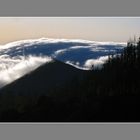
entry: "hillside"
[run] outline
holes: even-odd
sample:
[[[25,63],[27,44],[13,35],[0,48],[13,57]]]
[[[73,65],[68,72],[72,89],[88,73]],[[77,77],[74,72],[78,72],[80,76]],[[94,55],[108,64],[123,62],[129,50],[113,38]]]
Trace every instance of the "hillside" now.
[[[68,64],[66,64],[57,60],[55,60],[51,62],[43,65],[38,68],[32,72],[29,73],[10,84],[6,86],[0,90],[0,94],[4,94],[21,95],[47,95],[56,90],[60,90],[69,85],[73,80],[78,79],[80,82],[85,74],[89,72],[87,71],[81,70],[74,67]]]
[[[57,121],[63,120],[64,121],[66,116],[71,114],[71,112],[74,108],[74,113],[75,111],[74,106],[70,109],[70,113],[68,108],[67,112],[64,108],[68,105],[69,107],[71,100],[75,105],[75,101],[77,102],[79,107],[79,105],[81,96],[80,94],[80,97],[77,91],[82,88],[81,87],[82,84],[84,80],[91,71],[81,70],[74,67],[68,64],[66,64],[57,60],[53,60],[52,62],[48,63],[45,64],[41,66],[34,71],[28,74],[8,85],[4,87],[0,90],[0,121],[34,121],[38,120],[39,121],[50,121],[50,119],[54,121],[59,120]],[[57,112],[58,114],[58,110],[60,114],[61,115],[56,117]],[[38,115],[42,113],[44,114],[39,116]],[[34,117],[32,115],[35,113]],[[74,98],[74,102],[72,101]],[[62,109],[61,111],[58,109]],[[62,110],[64,109],[65,111]]]

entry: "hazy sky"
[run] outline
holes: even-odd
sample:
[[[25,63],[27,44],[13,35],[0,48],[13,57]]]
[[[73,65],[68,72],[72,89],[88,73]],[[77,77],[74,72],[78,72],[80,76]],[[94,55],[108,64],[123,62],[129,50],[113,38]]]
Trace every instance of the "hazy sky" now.
[[[30,39],[46,37],[47,38],[61,38],[80,39],[84,39],[98,41],[108,41],[125,42],[131,37],[135,36],[133,35],[139,36],[140,34],[140,18],[112,18],[114,17],[106,18],[101,17],[95,18],[96,17],[92,18],[91,17],[87,18],[77,18],[79,17],[71,18],[56,18],[54,17],[50,18],[46,17],[27,17],[29,18],[23,17],[0,17],[0,44],[4,44],[13,41],[24,39]]]

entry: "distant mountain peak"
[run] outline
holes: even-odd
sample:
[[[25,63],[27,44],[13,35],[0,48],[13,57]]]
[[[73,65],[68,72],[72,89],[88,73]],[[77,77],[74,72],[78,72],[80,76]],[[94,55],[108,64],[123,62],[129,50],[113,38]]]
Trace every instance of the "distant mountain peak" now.
[[[20,95],[40,95],[44,94],[46,95],[52,91],[54,90],[58,90],[69,84],[73,80],[76,78],[82,78],[83,75],[87,73],[87,71],[81,70],[78,69],[70,65],[57,60],[54,60],[50,62],[52,63],[46,63],[39,67],[35,70],[14,81],[14,82],[6,86],[0,90],[0,94],[7,93],[7,94]],[[33,92],[30,92],[31,91]]]

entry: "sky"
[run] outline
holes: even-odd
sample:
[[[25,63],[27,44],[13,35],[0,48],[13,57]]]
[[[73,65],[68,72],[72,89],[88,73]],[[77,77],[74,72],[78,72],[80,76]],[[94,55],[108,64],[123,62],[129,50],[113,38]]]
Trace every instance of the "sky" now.
[[[27,39],[36,39],[44,37],[47,38],[54,38],[75,39],[82,39],[94,41],[107,41],[122,42],[126,42],[131,38],[140,36],[140,18],[136,17],[128,17],[130,18],[124,17],[72,17],[22,17],[0,17],[0,45],[3,45],[10,42],[15,41]]]

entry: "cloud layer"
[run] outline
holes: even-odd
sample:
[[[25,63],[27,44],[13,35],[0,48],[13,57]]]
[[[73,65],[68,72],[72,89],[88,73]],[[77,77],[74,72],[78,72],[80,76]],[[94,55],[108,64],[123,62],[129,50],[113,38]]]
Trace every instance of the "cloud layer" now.
[[[10,83],[15,80],[30,72],[34,70],[38,67],[46,62],[51,62],[52,60],[51,58],[47,57],[40,57],[32,56],[28,56],[25,58],[23,57],[11,59],[9,58],[0,58],[0,84],[0,88],[4,86],[9,83]]]
[[[56,59],[72,65],[78,68],[87,70],[91,68],[94,64],[94,68],[100,68],[104,62],[108,59],[108,55],[113,53],[113,54],[121,52],[122,50],[126,45],[126,43],[103,42],[90,41],[84,40],[74,40],[62,39],[58,39],[40,38],[42,39],[23,40],[10,43],[3,45],[0,46],[0,87],[1,87],[17,79],[35,69],[41,65],[46,62],[50,62],[54,58]]]
[[[96,59],[89,59],[86,61],[84,67],[85,65],[85,67],[90,69],[91,68],[96,68],[100,69],[104,63],[108,60],[108,56],[103,56],[101,57],[100,57]]]

